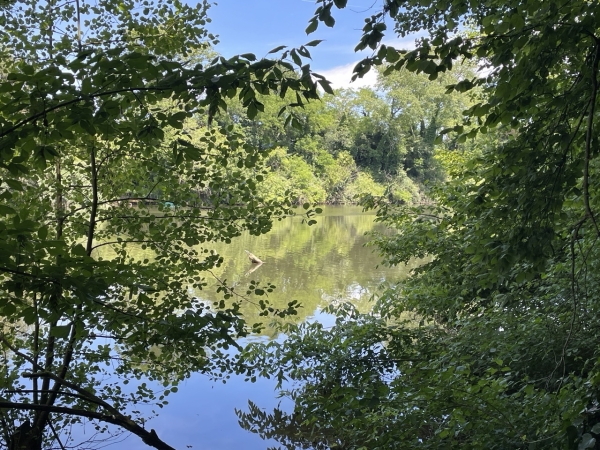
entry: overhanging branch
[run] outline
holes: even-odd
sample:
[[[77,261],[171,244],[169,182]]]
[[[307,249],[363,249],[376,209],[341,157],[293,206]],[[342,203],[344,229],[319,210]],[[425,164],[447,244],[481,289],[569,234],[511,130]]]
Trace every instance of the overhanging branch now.
[[[144,443],[159,450],[176,450],[161,440],[153,429],[148,431],[138,425],[130,419],[122,415],[107,415],[81,409],[56,406],[41,405],[12,402],[0,401],[0,409],[40,411],[48,413],[53,413],[83,417],[93,420],[97,420],[119,426],[140,437]]]

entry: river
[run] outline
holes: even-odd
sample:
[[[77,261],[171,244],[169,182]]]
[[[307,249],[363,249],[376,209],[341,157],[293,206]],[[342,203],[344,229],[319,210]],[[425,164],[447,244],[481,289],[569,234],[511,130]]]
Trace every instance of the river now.
[[[364,247],[369,238],[364,234],[375,229],[374,214],[363,213],[360,207],[326,207],[315,225],[309,227],[299,216],[276,222],[269,233],[258,237],[244,234],[230,244],[216,245],[215,249],[224,257],[224,263],[213,271],[215,276],[244,293],[251,280],[275,284],[276,290],[268,296],[273,306],[284,308],[290,300],[298,300],[302,306],[293,321],[317,320],[333,322],[333,318],[321,312],[323,307],[333,301],[353,301],[363,312],[370,308],[370,300],[382,281],[403,279],[414,266],[391,268],[381,267],[379,258],[372,247]],[[146,423],[146,428],[154,428],[162,440],[178,449],[211,450],[264,450],[276,443],[264,441],[256,435],[242,429],[238,424],[234,409],[246,409],[249,398],[263,408],[271,409],[278,404],[273,380],[258,380],[254,383],[244,382],[244,377],[233,377],[225,383],[212,381],[204,376],[196,375],[181,383],[178,392],[169,397],[169,404],[159,412],[159,416]],[[113,448],[125,448],[129,450],[148,449],[137,436],[123,436],[105,443],[114,442]],[[250,324],[260,320],[258,307],[248,304],[244,310]],[[263,339],[284,339],[268,326],[263,332]],[[249,261],[245,250],[252,252],[265,262],[258,267]],[[214,291],[210,287],[198,294],[210,301]]]

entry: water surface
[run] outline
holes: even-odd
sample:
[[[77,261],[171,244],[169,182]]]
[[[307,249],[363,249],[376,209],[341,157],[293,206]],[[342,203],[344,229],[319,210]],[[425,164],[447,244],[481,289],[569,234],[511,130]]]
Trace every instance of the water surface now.
[[[378,284],[386,280],[394,281],[405,277],[416,264],[405,267],[387,268],[380,266],[380,259],[371,247],[364,247],[369,238],[364,234],[375,229],[374,215],[363,213],[359,207],[327,207],[318,219],[318,224],[309,227],[300,216],[274,223],[272,231],[262,236],[241,235],[230,244],[219,244],[214,247],[224,258],[224,263],[213,271],[214,275],[244,295],[251,280],[274,284],[277,288],[267,297],[275,307],[284,308],[290,300],[298,300],[302,305],[297,316],[290,319],[296,321],[312,320],[333,321],[320,310],[330,302],[353,301],[363,312],[371,307],[370,299],[376,293]],[[233,377],[225,384],[213,381],[201,375],[196,375],[180,384],[178,393],[169,396],[169,404],[160,411],[160,415],[146,424],[146,428],[154,428],[163,441],[178,449],[213,450],[263,450],[276,443],[263,441],[258,436],[240,428],[233,408],[246,409],[248,399],[270,410],[279,403],[274,390],[275,382],[271,380],[259,380],[255,383],[244,382],[244,377]],[[133,450],[149,448],[136,436],[130,436],[113,447]],[[215,292],[215,280],[208,276],[209,288],[195,294],[210,302],[220,298]],[[243,310],[249,323],[261,320],[258,307],[250,303],[244,303]],[[249,250],[265,262],[258,267],[250,262],[244,250]],[[263,332],[263,338],[271,340],[278,334],[268,326]]]

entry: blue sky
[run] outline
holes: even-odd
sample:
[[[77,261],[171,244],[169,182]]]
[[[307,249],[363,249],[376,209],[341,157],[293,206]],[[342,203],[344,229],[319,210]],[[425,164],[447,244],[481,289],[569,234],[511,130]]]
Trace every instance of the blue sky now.
[[[208,26],[209,31],[219,35],[220,43],[216,46],[217,51],[227,57],[243,53],[253,53],[260,58],[279,45],[298,46],[316,39],[325,40],[318,46],[310,49],[313,60],[311,64],[313,70],[326,76],[333,82],[335,87],[357,87],[374,82],[374,74],[368,74],[364,80],[349,85],[352,69],[358,60],[367,55],[367,51],[357,55],[353,50],[361,36],[365,18],[377,12],[382,2],[378,0],[348,0],[348,6],[343,10],[332,10],[336,23],[332,29],[321,23],[315,32],[307,36],[304,31],[316,8],[314,1],[310,0],[218,0],[209,10],[209,17],[213,20]],[[394,40],[390,29],[385,41],[388,45],[393,41],[399,47],[412,47],[415,38],[406,39],[402,41]]]

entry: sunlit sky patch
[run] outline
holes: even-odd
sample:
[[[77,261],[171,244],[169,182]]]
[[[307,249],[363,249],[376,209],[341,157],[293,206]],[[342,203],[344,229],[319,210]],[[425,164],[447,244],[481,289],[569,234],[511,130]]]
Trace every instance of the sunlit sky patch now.
[[[215,47],[218,52],[227,57],[244,53],[253,53],[259,58],[267,55],[270,50],[281,45],[296,47],[317,39],[324,40],[319,46],[309,48],[313,59],[311,66],[314,71],[328,77],[335,88],[348,87],[357,88],[375,84],[375,72],[368,73],[363,79],[350,83],[353,66],[361,59],[371,53],[366,51],[355,53],[354,48],[360,39],[365,18],[377,13],[381,6],[381,0],[349,0],[348,5],[344,10],[334,10],[333,14],[337,24],[331,29],[321,23],[315,32],[307,36],[305,30],[316,8],[314,1],[306,0],[219,0],[208,11],[213,23],[209,24],[209,31],[219,36],[220,43]],[[414,48],[414,38],[394,39],[391,26],[384,41],[386,45],[394,45],[398,48]]]

